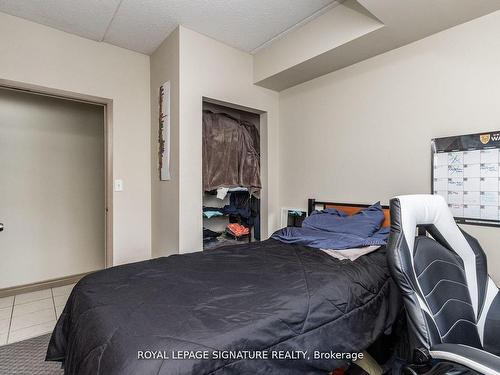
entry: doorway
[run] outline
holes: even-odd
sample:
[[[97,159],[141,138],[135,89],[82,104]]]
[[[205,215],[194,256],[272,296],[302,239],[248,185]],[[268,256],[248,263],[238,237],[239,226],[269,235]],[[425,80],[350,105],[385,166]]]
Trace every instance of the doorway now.
[[[0,86],[0,221],[5,226],[0,235],[0,292],[44,284],[73,277],[104,268],[106,264],[107,148],[106,105],[78,101],[8,88]]]

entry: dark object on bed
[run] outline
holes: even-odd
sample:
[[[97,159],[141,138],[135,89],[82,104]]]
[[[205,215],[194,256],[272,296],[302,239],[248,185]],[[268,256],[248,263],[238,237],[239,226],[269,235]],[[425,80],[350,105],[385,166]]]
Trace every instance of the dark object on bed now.
[[[373,246],[386,246],[389,229],[385,224],[389,213],[388,209],[381,206],[379,202],[369,206],[360,205],[336,204],[322,202],[314,203],[314,200],[309,200],[309,207],[310,214],[304,221],[301,228],[291,227],[282,228],[273,234],[272,238],[286,243],[302,245],[315,248],[340,250]],[[319,203],[323,206],[319,211],[314,209]]]
[[[350,215],[343,210],[335,208],[326,208],[322,210],[314,210],[304,221],[301,227],[312,229],[345,234],[352,234],[361,237],[368,237],[372,235],[381,228],[385,218],[383,209],[379,202],[362,209],[354,214]]]
[[[366,204],[360,204],[340,203],[320,201],[310,198],[308,201],[308,215],[312,215],[313,211],[319,208],[324,209],[331,208],[341,210],[350,215],[356,214],[358,212],[363,209],[369,208],[372,205]],[[382,227],[390,227],[390,210],[389,206],[385,205],[380,205],[384,213],[384,222],[382,223]]]
[[[345,365],[345,360],[313,359],[313,352],[359,352],[367,348],[382,334],[390,329],[400,308],[399,294],[388,272],[385,250],[380,250],[362,257],[354,262],[341,262],[320,251],[301,246],[284,244],[275,239],[196,253],[172,256],[111,268],[85,277],[75,287],[53,333],[47,354],[47,360],[64,361],[65,375],[98,373],[107,375],[190,374],[325,374],[334,369]],[[210,360],[197,359],[187,360],[137,360],[140,350],[175,351],[179,350],[206,351],[222,350],[281,351],[307,350],[309,358],[294,360],[236,360],[232,359]]]
[[[366,247],[371,246],[382,246],[386,245],[389,232],[389,228],[382,228],[371,236],[365,237],[361,237],[356,235],[345,233],[328,232],[326,231],[307,228],[286,227],[274,232],[271,238],[278,240],[285,243],[301,245],[319,249],[332,249],[341,250]]]

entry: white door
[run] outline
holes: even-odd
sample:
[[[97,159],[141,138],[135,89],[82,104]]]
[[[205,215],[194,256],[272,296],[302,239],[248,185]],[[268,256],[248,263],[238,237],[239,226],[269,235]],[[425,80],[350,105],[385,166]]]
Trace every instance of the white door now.
[[[104,268],[105,249],[104,202],[104,107],[0,88],[0,222],[5,227],[0,233],[0,289],[60,278]]]

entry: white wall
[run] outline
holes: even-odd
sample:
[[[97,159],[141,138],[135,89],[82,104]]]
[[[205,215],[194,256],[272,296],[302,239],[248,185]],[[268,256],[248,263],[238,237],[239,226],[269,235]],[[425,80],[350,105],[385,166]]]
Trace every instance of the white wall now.
[[[0,289],[103,269],[105,264],[104,209],[104,107],[0,88],[0,219],[5,225],[5,230],[0,235]]]
[[[361,202],[368,203],[380,200],[385,203],[396,194],[425,193],[430,192],[430,140],[435,137],[473,133],[500,129],[500,11],[434,35],[414,43],[294,87],[280,93],[280,206],[306,207],[306,196],[341,202]],[[500,282],[500,229],[467,225],[466,230],[479,239],[489,257],[490,273]]]
[[[261,168],[263,185],[268,187],[262,191],[261,207],[263,208],[262,233],[263,238],[278,225],[277,171],[278,165],[277,154],[278,124],[278,93],[253,85],[253,65],[252,56],[180,26],[180,153],[179,157],[180,167],[179,224],[180,228],[179,251],[184,252],[202,250],[202,98],[206,97],[263,111],[267,113],[261,117],[261,143],[269,145],[261,151],[263,163]]]
[[[179,233],[179,29],[176,29],[160,46],[151,57],[151,156],[152,212],[152,257],[164,256],[174,253],[178,253]],[[171,163],[170,167],[171,181],[160,181],[158,169],[159,155],[158,133],[159,129],[159,88],[165,81],[170,81],[171,89],[170,111],[171,115],[171,134],[170,151]]]
[[[144,55],[106,44],[88,40],[27,21],[0,13],[0,79],[15,81],[106,98],[113,99],[113,169],[114,177],[123,179],[125,191],[114,194],[114,221],[113,226],[114,248],[114,265],[149,258],[151,253],[151,202],[150,103],[149,80],[149,57]]]

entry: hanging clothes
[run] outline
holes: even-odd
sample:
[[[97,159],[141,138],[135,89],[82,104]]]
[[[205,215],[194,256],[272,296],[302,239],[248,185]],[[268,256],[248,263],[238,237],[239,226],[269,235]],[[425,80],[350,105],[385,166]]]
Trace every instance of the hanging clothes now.
[[[241,126],[245,127],[252,139],[252,142],[253,146],[258,154],[260,155],[260,135],[259,131],[254,124],[245,120],[241,120],[240,123]]]
[[[258,197],[261,189],[259,144],[260,138],[257,130],[253,124],[245,121],[240,121],[224,113],[214,113],[210,111],[203,111],[203,191],[210,191],[223,187],[227,188],[240,187],[245,187],[249,189],[250,193]]]
[[[238,216],[238,221],[249,227],[254,228],[254,237],[256,240],[260,240],[260,200],[254,196],[251,196],[248,192],[240,191],[231,193],[230,198],[230,203],[222,208],[224,214],[230,215],[230,221],[232,216]]]

